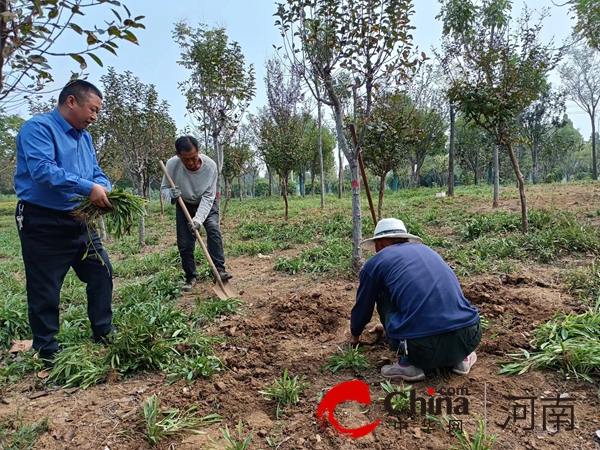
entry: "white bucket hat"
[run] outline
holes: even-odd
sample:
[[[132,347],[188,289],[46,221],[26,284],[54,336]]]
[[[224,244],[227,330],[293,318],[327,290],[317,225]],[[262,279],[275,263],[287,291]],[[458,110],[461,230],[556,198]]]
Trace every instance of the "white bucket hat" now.
[[[362,241],[360,245],[365,250],[375,252],[375,240],[383,238],[403,238],[408,239],[408,242],[423,243],[423,240],[419,237],[408,233],[404,224],[403,221],[395,218],[387,218],[379,221],[376,226],[373,237]]]

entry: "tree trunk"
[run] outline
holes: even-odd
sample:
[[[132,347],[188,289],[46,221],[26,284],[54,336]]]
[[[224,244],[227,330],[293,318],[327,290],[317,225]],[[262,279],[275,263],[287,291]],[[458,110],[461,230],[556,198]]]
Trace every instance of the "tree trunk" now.
[[[344,186],[343,166],[342,151],[338,146],[339,167],[338,182],[339,186],[338,193],[338,198],[341,199],[343,194]]]
[[[240,201],[242,201],[242,188],[241,177],[238,176],[238,191]]]
[[[378,221],[380,221],[382,217],[382,207],[384,194],[386,173],[385,173],[380,176],[380,186],[378,198]]]
[[[145,217],[140,215],[139,224],[139,236],[138,243],[141,248],[145,245]],[[139,172],[138,177],[138,195],[144,197],[144,183],[143,174]]]
[[[311,194],[309,195],[314,196],[315,194],[315,170],[311,170]]]
[[[537,184],[539,179],[539,168],[538,163],[539,165],[538,157],[539,151],[537,142],[534,142],[534,144],[531,149],[532,149],[532,160],[533,164],[532,177],[532,182],[533,184]]]
[[[454,171],[455,149],[455,113],[454,106],[450,103],[450,132],[449,155],[448,184],[448,195],[453,198],[454,195]]]
[[[288,206],[287,189],[288,179],[287,181],[288,176],[287,175],[284,177],[282,177],[283,190],[283,194],[285,206],[285,220],[288,221]]]
[[[220,200],[221,194],[222,175],[223,161],[223,151],[222,147],[219,142],[219,134],[214,130],[212,136],[213,140],[213,144],[216,157],[217,173],[216,194],[216,198]]]
[[[360,175],[358,162],[355,157],[353,160],[349,161],[351,173],[352,197],[352,208],[353,230],[353,244],[352,267],[357,274],[360,270],[363,263],[362,254],[362,250],[359,244],[362,240],[361,217],[361,211],[359,179]]]
[[[321,209],[325,209],[325,183],[324,166],[324,162],[322,144],[322,121],[321,102],[317,100],[318,106],[318,122],[319,144],[319,150],[320,172],[321,194],[320,193],[321,201]],[[313,182],[313,189],[314,187],[314,180]]]
[[[273,173],[272,169],[268,166],[267,167],[269,180],[268,195],[270,197],[274,196],[273,195]]]
[[[226,199],[224,203],[223,208],[221,215],[221,220],[224,220],[226,216],[227,207],[231,196],[231,183],[230,181],[226,179],[225,181],[226,191]]]
[[[499,204],[499,145],[495,143],[494,148],[494,185],[493,204],[493,208],[497,208]]]
[[[594,180],[598,180],[597,167],[596,141],[596,135],[595,112],[593,109],[591,118],[592,118],[591,122],[592,126],[592,174]]]
[[[519,167],[518,161],[515,154],[513,149],[512,142],[508,141],[506,144],[509,154],[518,182],[521,203],[522,221],[522,230],[523,234],[528,234],[528,229],[527,206],[526,199],[524,183],[524,179]]]

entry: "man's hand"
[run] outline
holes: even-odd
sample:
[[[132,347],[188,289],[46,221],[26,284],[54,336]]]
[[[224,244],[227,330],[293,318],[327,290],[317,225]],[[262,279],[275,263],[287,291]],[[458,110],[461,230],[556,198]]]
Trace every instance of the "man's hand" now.
[[[112,206],[106,194],[107,194],[108,190],[104,187],[98,184],[94,184],[91,191],[89,195],[90,201],[96,206],[100,208],[108,208],[112,209]]]
[[[193,221],[193,223],[189,223],[188,221],[188,226],[192,234],[195,234],[195,231],[200,229],[201,224],[197,223],[198,222]]]
[[[386,334],[385,331],[383,324],[379,323],[367,331],[371,334],[375,333],[377,337],[377,341],[378,340],[384,339]]]
[[[181,189],[180,191],[179,187],[175,186],[174,188],[170,188],[170,193],[171,201],[173,204],[177,203],[177,199],[181,196]]]
[[[360,336],[357,337],[352,335],[353,334],[349,331],[348,330],[347,336],[347,340],[349,343],[354,345],[359,343],[360,341]]]

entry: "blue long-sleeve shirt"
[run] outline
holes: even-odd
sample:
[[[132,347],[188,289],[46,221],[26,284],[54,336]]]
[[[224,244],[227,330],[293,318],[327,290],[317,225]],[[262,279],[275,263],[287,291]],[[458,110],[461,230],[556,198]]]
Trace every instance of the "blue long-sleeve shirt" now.
[[[23,124],[17,136],[17,166],[14,178],[16,194],[22,200],[41,206],[58,210],[70,210],[79,204],[70,200],[77,196],[88,196],[94,184],[99,184],[110,190],[111,186],[109,180],[99,167],[90,134],[86,130],[76,131],[61,115],[57,108],[48,113],[35,116]]]
[[[391,245],[378,252],[366,262],[360,273],[360,283],[357,293],[356,303],[351,312],[351,332],[353,336],[359,336],[371,319],[376,301],[382,292],[388,295],[399,310],[391,317],[386,331],[390,337],[397,339],[413,339],[447,332],[473,325],[480,319],[477,308],[471,306],[464,296],[457,277],[441,256],[426,245],[408,242]]]

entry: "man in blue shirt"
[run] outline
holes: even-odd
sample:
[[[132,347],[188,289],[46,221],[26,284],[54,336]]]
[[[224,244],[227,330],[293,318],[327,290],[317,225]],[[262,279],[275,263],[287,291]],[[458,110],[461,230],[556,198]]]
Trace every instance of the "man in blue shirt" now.
[[[88,313],[95,342],[103,342],[112,330],[112,266],[96,232],[74,218],[70,213],[78,203],[70,200],[78,196],[88,196],[93,204],[99,207],[112,207],[106,194],[111,187],[109,180],[99,167],[90,134],[85,129],[96,120],[102,104],[102,94],[93,84],[78,79],[66,85],[60,93],[57,108],[48,113],[35,116],[23,124],[17,138],[17,166],[14,178],[16,192],[19,198],[15,217],[20,238],[25,268],[29,323],[34,337],[33,346],[49,368],[59,348],[56,336],[59,330],[59,309],[60,291],[67,272],[71,266],[81,281],[87,284]]]
[[[397,352],[398,362],[382,367],[381,372],[385,378],[401,378],[407,381],[417,381],[425,378],[424,370],[450,366],[458,374],[467,374],[476,360],[475,350],[481,339],[480,317],[476,308],[471,306],[464,296],[457,278],[452,270],[438,254],[423,243],[420,238],[408,233],[402,221],[394,218],[378,221],[373,238],[363,241],[360,247],[377,253],[365,263],[360,273],[360,281],[355,305],[351,313],[350,343],[357,344],[365,327],[371,320],[375,305],[382,322],[368,332],[384,332],[391,350]]]

